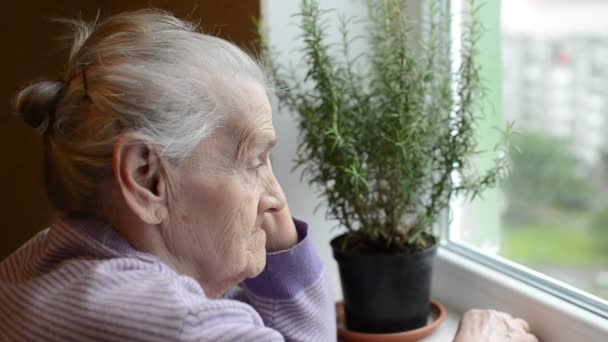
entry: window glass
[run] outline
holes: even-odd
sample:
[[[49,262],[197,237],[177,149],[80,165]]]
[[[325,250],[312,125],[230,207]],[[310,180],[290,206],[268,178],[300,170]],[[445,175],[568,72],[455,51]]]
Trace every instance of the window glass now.
[[[604,299],[608,299],[608,1],[578,0],[503,0],[498,7],[494,25],[485,25],[489,35],[499,38],[496,46],[481,46],[480,50],[493,49],[501,52],[498,59],[482,58],[483,69],[497,67],[497,81],[490,75],[490,87],[498,86],[500,98],[496,107],[490,108],[491,125],[484,125],[480,149],[491,149],[483,135],[500,135],[493,127],[503,126],[507,122],[514,122],[515,132],[509,153],[512,165],[511,174],[500,191],[492,192],[470,205],[456,204],[452,214],[450,238],[487,253],[500,255]],[[492,160],[490,155],[481,157],[481,162]],[[481,15],[489,11],[482,8]]]

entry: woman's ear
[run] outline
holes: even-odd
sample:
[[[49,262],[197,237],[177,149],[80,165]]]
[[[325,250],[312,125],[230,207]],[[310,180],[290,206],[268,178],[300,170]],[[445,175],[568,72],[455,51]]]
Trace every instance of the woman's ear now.
[[[132,133],[128,133],[121,136],[115,143],[113,153],[113,173],[119,187],[119,191],[127,205],[140,220],[149,224],[159,224],[164,220],[167,214],[168,192],[168,180],[165,176],[167,170],[163,170],[164,164],[150,140],[140,135]]]

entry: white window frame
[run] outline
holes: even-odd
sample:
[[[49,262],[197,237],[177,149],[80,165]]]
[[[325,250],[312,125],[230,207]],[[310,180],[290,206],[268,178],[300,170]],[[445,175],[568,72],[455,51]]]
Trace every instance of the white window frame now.
[[[543,341],[603,341],[608,339],[608,304],[583,291],[504,258],[481,253],[472,246],[450,240],[450,221],[446,212],[438,226],[441,242],[433,278],[433,295],[453,309],[462,312],[472,308],[491,308],[508,312],[515,316],[523,317],[530,322],[533,330]],[[462,12],[462,4],[465,0],[447,0],[445,8],[449,7],[451,11],[443,10],[442,14]],[[457,16],[453,16],[453,26],[460,24]],[[458,50],[458,46],[452,45],[453,50]]]
[[[524,318],[529,322],[533,332],[538,336],[541,341],[561,342],[584,341],[605,341],[608,335],[608,320],[599,315],[589,311],[505,273],[500,268],[496,269],[453,250],[449,246],[442,245],[437,256],[432,284],[432,296],[443,303],[449,308],[458,312],[464,312],[471,308],[492,309],[507,312],[514,316]]]

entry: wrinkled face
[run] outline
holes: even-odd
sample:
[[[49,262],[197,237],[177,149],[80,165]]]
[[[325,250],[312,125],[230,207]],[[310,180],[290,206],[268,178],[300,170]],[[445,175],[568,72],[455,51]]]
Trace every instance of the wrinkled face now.
[[[226,95],[222,102],[228,116],[222,127],[217,129],[213,136],[200,143],[192,157],[181,162],[173,174],[172,201],[169,208],[169,218],[164,232],[165,240],[175,262],[187,273],[199,281],[209,296],[217,296],[244,279],[259,274],[265,266],[265,232],[260,228],[263,214],[283,206],[285,201],[282,191],[272,171],[269,158],[270,150],[276,141],[276,135],[272,123],[271,108],[263,87],[253,82],[242,82],[230,88],[230,95]]]

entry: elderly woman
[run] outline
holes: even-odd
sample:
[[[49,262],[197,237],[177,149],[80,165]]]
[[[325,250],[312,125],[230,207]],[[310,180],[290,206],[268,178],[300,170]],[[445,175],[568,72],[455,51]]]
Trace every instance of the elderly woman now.
[[[0,340],[276,341],[280,340],[331,341],[336,339],[334,306],[319,257],[314,250],[305,223],[292,219],[283,192],[273,174],[268,154],[276,141],[272,118],[267,80],[255,60],[228,42],[198,32],[194,26],[161,11],[147,10],[116,15],[96,25],[73,20],[75,37],[65,75],[62,81],[43,81],[27,87],[17,96],[16,107],[27,123],[37,128],[44,137],[46,182],[49,198],[59,213],[50,228],[42,231],[0,264]],[[463,323],[461,338],[477,337],[488,318],[479,312]]]

